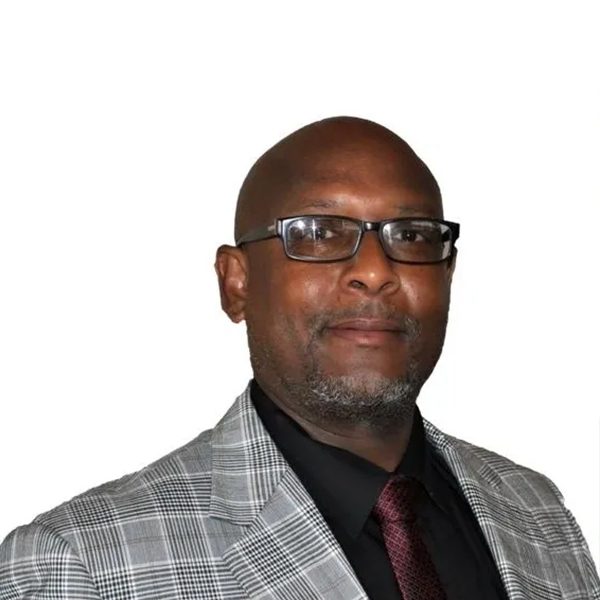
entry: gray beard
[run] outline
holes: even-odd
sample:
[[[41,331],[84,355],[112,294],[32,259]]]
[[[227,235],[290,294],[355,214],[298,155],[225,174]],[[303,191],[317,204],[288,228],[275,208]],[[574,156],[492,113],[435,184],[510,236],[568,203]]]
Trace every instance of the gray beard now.
[[[296,406],[302,407],[303,416],[308,420],[317,424],[327,423],[336,427],[360,427],[383,436],[397,431],[407,424],[411,422],[421,384],[410,376],[400,379],[392,379],[376,374],[365,374],[338,376],[328,376],[316,371],[309,374],[306,381],[301,383],[286,382],[286,390]]]
[[[361,373],[339,376],[326,375],[319,368],[311,343],[302,361],[303,380],[292,379],[273,351],[253,335],[252,327],[247,327],[252,366],[256,377],[264,376],[265,380],[276,378],[285,396],[286,404],[293,408],[304,418],[311,423],[345,429],[359,427],[384,437],[398,431],[411,422],[418,395],[426,378],[421,375],[418,363],[410,357],[404,377],[392,379],[376,373]],[[420,329],[418,322],[410,317],[405,317],[405,325],[412,343],[417,345]]]

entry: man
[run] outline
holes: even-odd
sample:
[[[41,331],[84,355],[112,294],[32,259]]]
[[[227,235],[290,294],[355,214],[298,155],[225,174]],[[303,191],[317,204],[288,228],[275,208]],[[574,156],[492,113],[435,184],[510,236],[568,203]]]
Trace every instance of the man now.
[[[444,220],[440,192],[432,173],[403,140],[374,122],[351,118],[332,118],[312,124],[283,139],[260,158],[249,173],[240,191],[235,224],[236,246],[220,246],[216,261],[223,309],[234,322],[246,321],[254,379],[215,428],[141,471],[92,490],[16,529],[3,543],[0,554],[0,598],[173,598],[384,599],[600,599],[600,584],[585,541],[555,486],[547,478],[497,455],[446,435],[422,418],[416,404],[417,395],[438,360],[444,341],[459,224]]]

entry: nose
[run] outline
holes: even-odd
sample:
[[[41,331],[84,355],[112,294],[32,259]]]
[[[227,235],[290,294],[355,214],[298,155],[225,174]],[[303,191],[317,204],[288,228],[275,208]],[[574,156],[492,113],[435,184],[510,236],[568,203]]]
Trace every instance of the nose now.
[[[364,232],[358,252],[346,262],[347,266],[343,276],[343,284],[345,288],[369,295],[385,294],[387,295],[395,293],[400,288],[400,280],[393,263],[385,254],[376,231]]]

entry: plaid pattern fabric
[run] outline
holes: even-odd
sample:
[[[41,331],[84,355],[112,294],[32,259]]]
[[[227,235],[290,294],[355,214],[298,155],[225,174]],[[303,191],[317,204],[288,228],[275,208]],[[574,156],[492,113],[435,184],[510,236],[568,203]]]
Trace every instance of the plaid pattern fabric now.
[[[154,599],[193,599],[368,600],[366,595],[331,532],[309,496],[268,435],[254,409],[247,388],[215,428],[140,471],[91,490],[36,518],[31,524],[15,529],[0,546],[0,600],[29,599],[133,600]],[[482,529],[511,600],[600,600],[600,584],[587,547],[575,520],[562,503],[560,493],[548,479],[492,453],[446,435],[426,421],[426,435],[454,473]]]

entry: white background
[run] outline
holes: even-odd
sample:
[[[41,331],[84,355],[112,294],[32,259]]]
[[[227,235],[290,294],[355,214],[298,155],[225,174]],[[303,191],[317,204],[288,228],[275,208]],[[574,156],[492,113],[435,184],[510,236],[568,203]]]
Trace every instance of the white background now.
[[[105,2],[2,2],[0,16],[0,539],[15,526],[88,488],[144,466],[214,424],[250,379],[243,326],[232,325],[220,311],[213,261],[217,244],[231,241],[236,193],[249,166],[267,147],[297,127],[322,117],[346,113],[379,120],[407,139],[435,172],[444,193],[447,217],[463,225],[445,354],[419,400],[424,415],[448,432],[497,451],[550,476],[561,488],[589,543],[597,564],[600,557],[600,410],[598,401],[600,136],[599,47],[594,2],[188,2]]]

